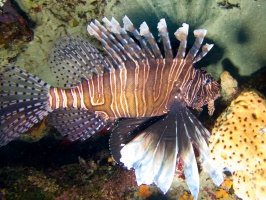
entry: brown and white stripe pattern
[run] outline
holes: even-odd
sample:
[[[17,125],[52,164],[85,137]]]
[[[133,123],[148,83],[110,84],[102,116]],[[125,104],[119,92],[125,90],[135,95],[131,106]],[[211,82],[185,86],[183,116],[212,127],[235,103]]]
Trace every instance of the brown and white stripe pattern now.
[[[133,26],[129,20],[124,18],[125,28],[133,33],[142,46],[141,48],[129,37],[124,29],[122,29],[117,21],[113,19],[110,21],[105,18],[106,28],[101,25],[98,21],[92,22],[88,27],[88,32],[102,42],[104,48],[108,55],[107,59],[113,65],[105,73],[96,75],[87,80],[84,79],[81,84],[71,89],[63,89],[51,88],[49,99],[51,109],[63,107],[71,107],[84,108],[93,111],[98,111],[105,112],[110,118],[156,116],[168,112],[175,90],[179,90],[187,106],[199,108],[215,99],[219,96],[219,84],[208,75],[193,67],[194,58],[200,60],[208,51],[213,46],[208,44],[203,47],[203,52],[199,56],[195,58],[207,30],[199,30],[195,31],[196,40],[194,45],[186,56],[184,52],[186,48],[186,39],[188,30],[188,26],[183,24],[183,27],[179,28],[175,34],[180,43],[180,47],[176,57],[173,58],[169,39],[165,21],[161,20],[158,26],[164,45],[164,49],[166,58],[163,58],[155,41],[146,23],[142,23],[140,32],[143,37],[138,32]],[[144,42],[142,37],[147,39],[148,44]]]

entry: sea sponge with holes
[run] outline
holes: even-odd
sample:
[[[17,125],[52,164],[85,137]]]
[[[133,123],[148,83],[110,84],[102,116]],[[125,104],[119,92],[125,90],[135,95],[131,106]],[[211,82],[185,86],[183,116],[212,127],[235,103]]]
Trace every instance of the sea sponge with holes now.
[[[244,91],[236,99],[232,101],[230,106],[220,115],[215,124],[210,139],[210,146],[211,156],[215,164],[222,168],[226,168],[234,172],[233,179],[235,194],[244,199],[266,199],[266,104],[265,97],[256,91]]]

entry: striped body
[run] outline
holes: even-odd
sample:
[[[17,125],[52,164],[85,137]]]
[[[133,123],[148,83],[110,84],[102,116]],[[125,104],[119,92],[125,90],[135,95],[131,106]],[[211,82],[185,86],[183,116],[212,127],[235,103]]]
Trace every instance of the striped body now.
[[[151,59],[143,61],[141,67],[137,62],[135,65],[127,66],[122,69],[118,69],[111,72],[106,72],[102,75],[95,76],[89,80],[84,80],[76,87],[69,89],[58,89],[51,86],[49,98],[50,106],[52,110],[65,107],[70,107],[83,108],[92,111],[99,111],[104,113],[112,119],[123,117],[132,117],[157,116],[167,113],[171,105],[172,91],[177,89],[181,90],[187,105],[198,108],[202,107],[200,96],[208,96],[208,91],[211,95],[211,90],[208,85],[203,82],[206,80],[205,74],[202,74],[200,70],[194,68],[192,64],[183,59],[176,58],[166,64],[165,59]],[[201,104],[197,106],[197,102]],[[216,87],[219,88],[217,83]],[[208,102],[202,102],[205,104]]]
[[[194,154],[193,145],[198,151],[202,161],[202,167],[210,176],[217,186],[223,181],[223,174],[213,166],[209,157],[207,141],[210,134],[187,107],[198,109],[207,104],[210,116],[214,111],[214,102],[220,95],[219,85],[209,74],[202,70],[194,68],[194,64],[203,58],[214,45],[206,43],[198,54],[207,31],[203,29],[194,30],[195,41],[191,49],[186,53],[188,29],[188,24],[183,24],[174,34],[180,43],[177,54],[173,56],[172,49],[165,20],[161,19],[157,26],[163,46],[164,57],[156,41],[145,22],[140,25],[140,32],[134,28],[133,24],[126,15],[123,19],[124,28],[113,18],[110,22],[107,18],[102,19],[106,26],[101,25],[96,19],[87,26],[88,33],[100,41],[107,56],[101,55],[99,51],[87,41],[78,36],[74,37],[67,36],[54,43],[50,60],[51,68],[58,81],[58,87],[53,87],[34,76],[17,67],[6,66],[5,72],[0,75],[0,142],[1,146],[18,137],[49,114],[50,122],[63,136],[67,136],[70,141],[85,140],[105,127],[113,126],[109,144],[111,153],[115,161],[122,163],[128,168],[134,168],[138,185],[155,183],[165,194],[170,187],[174,176],[177,162],[182,163],[187,183],[192,195],[196,200],[199,190],[199,177],[196,159]],[[129,36],[128,31],[135,37]],[[117,119],[117,123],[113,123]]]

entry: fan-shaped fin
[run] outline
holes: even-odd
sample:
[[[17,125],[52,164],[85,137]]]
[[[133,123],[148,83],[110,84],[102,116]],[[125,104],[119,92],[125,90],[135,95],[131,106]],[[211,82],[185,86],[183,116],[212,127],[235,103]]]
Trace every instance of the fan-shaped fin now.
[[[92,135],[98,132],[102,129],[107,125],[104,119],[100,116],[94,113],[84,109],[72,108],[61,108],[53,111],[50,116],[50,121],[53,126],[60,132],[62,136],[67,136],[70,141],[74,141],[79,139],[81,140],[85,140],[87,139]]]
[[[177,154],[177,137],[172,133],[175,133],[176,126],[171,126],[168,115],[158,117],[135,119],[125,119],[118,123],[118,126],[113,131],[110,140],[110,146],[112,154],[118,159],[120,157],[120,161],[128,168],[134,168],[138,185],[143,184],[150,184],[154,182],[165,193],[169,188],[172,182],[174,176]]]
[[[44,116],[46,116],[51,111],[49,107],[47,102],[50,85],[20,68],[16,67],[4,66],[4,72],[0,76],[0,146],[5,145],[12,140],[15,139],[28,130],[35,124],[42,120]]]
[[[116,162],[122,164],[120,161],[121,156],[120,152],[123,147],[133,139],[141,132],[146,128],[152,124],[156,122],[164,116],[160,116],[158,117],[146,117],[138,119],[134,118],[122,118],[117,121],[117,125],[115,129],[116,130],[111,133],[110,141],[109,142],[110,148],[112,155]]]
[[[193,149],[193,145],[198,149],[203,162],[203,167],[209,174],[216,184],[219,185],[223,180],[222,173],[213,166],[209,166],[211,161],[208,155],[208,147],[205,139],[209,137],[209,133],[184,105],[180,97],[176,96],[168,114],[158,117],[134,119],[125,119],[120,121],[113,131],[110,140],[110,149],[116,160],[120,158],[120,162],[124,163],[127,168],[134,168],[138,185],[139,184],[150,184],[154,182],[164,193],[167,192],[171,185],[174,175],[178,156],[182,162],[187,183],[192,194],[195,199],[197,198],[199,189],[199,175],[196,160]]]
[[[57,80],[58,87],[63,88],[70,88],[75,86],[81,83],[82,78],[87,80],[91,78],[95,74],[103,74],[104,68],[108,69],[111,67],[107,60],[98,52],[98,50],[87,41],[79,36],[66,36],[61,38],[53,44],[52,50],[52,54],[50,56],[49,60],[52,70],[56,76]]]

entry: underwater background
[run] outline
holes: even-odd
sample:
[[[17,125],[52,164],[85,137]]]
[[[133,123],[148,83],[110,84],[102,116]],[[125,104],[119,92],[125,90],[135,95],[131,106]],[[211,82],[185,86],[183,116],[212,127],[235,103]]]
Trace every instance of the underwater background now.
[[[222,92],[222,97],[215,102],[216,108],[214,116],[207,116],[206,107],[198,117],[206,127],[213,132],[210,147],[214,162],[222,167],[234,167],[234,174],[228,173],[224,183],[220,187],[216,187],[204,172],[200,173],[201,178],[199,199],[266,199],[266,177],[262,169],[266,167],[266,156],[259,153],[266,149],[264,142],[266,130],[265,104],[266,86],[266,51],[265,22],[266,2],[262,0],[216,0],[212,1],[202,0],[140,0],[134,1],[120,0],[0,0],[0,65],[16,65],[37,76],[52,85],[56,83],[55,78],[50,70],[48,60],[52,44],[58,38],[67,34],[77,34],[87,39],[96,46],[100,46],[93,38],[88,36],[86,29],[86,24],[95,18],[100,20],[104,16],[109,18],[114,17],[121,23],[123,15],[128,16],[137,27],[145,20],[156,37],[157,31],[157,23],[162,18],[166,19],[173,49],[178,47],[178,43],[174,37],[174,31],[185,22],[190,25],[188,46],[192,45],[194,41],[192,31],[197,28],[206,28],[208,32],[205,42],[211,43],[215,45],[208,55],[196,67],[206,67],[206,70],[221,82]],[[170,191],[165,196],[154,186],[137,186],[134,173],[116,164],[112,159],[108,149],[109,134],[106,130],[84,142],[77,142],[71,143],[60,136],[56,129],[49,126],[48,120],[44,120],[18,139],[0,148],[0,199],[155,199],[192,199],[182,173],[182,167],[178,166],[177,173]],[[223,136],[222,130],[232,129],[237,138],[243,137],[240,145],[248,148],[237,148],[239,140],[231,139]],[[235,113],[237,130],[229,126],[231,113]],[[239,117],[250,115],[257,117],[246,118],[245,124]],[[245,142],[245,138],[254,138],[252,143]],[[258,134],[249,136],[257,130]],[[255,159],[247,161],[247,157]],[[240,161],[242,167],[237,167]],[[256,162],[255,166],[248,164]],[[225,148],[223,143],[229,144]],[[232,159],[225,155],[232,155]],[[227,139],[228,141],[218,142]]]

